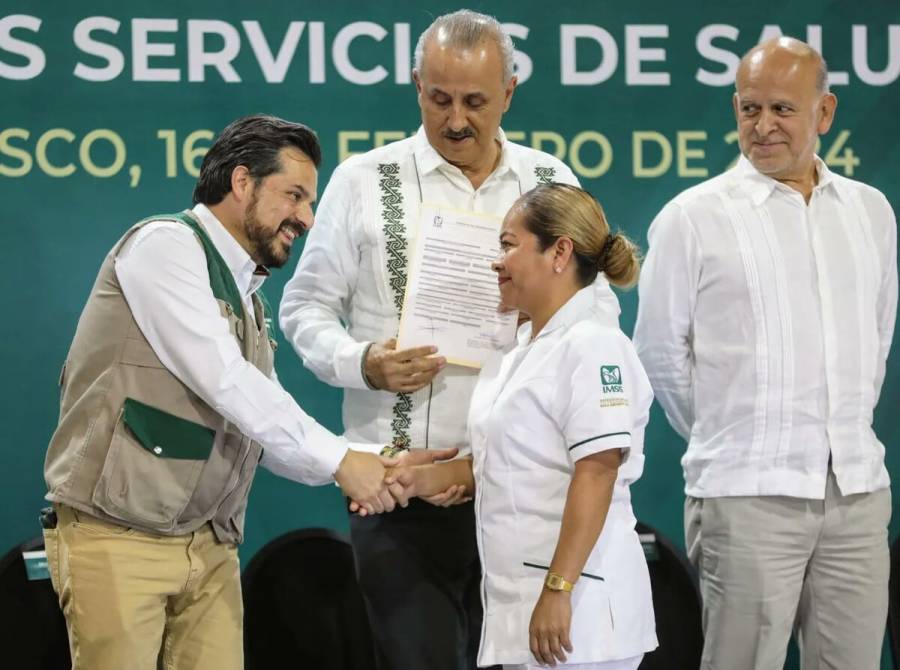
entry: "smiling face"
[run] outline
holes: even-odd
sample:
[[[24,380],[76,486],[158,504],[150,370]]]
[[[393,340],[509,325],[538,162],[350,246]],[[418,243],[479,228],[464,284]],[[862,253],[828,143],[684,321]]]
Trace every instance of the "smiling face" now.
[[[820,91],[817,82],[819,62],[815,56],[799,54],[794,50],[775,43],[752,52],[742,63],[737,74],[733,104],[738,126],[741,151],[759,172],[780,181],[801,181],[814,177],[814,152],[818,135],[827,132],[833,119],[836,100],[833,95]]]
[[[542,251],[540,247],[539,238],[525,227],[523,221],[524,215],[521,207],[512,207],[503,222],[500,235],[500,252],[497,259],[492,263],[492,269],[497,273],[502,302],[504,306],[533,315],[535,308],[539,308],[546,303],[554,273],[553,266],[556,251],[553,245]]]
[[[311,228],[314,222],[313,205],[316,199],[317,185],[317,170],[312,161],[299,149],[288,147],[279,151],[281,169],[263,178],[258,184],[254,184],[243,217],[242,225],[248,252],[255,262],[266,267],[280,267],[287,262],[293,242]]]
[[[484,40],[472,48],[461,49],[445,46],[440,33],[425,44],[422,71],[414,72],[423,125],[429,142],[444,159],[462,169],[478,169],[488,161],[492,165],[496,156],[495,141],[502,116],[508,109],[516,83],[515,77],[504,83],[502,54],[498,45],[493,40]]]

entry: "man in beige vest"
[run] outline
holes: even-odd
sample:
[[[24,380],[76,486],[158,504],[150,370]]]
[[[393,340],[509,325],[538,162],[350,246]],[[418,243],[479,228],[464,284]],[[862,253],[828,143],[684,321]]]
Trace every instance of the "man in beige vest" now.
[[[226,128],[205,157],[194,193],[195,208],[176,214],[151,217],[131,227],[106,256],[82,314],[61,376],[61,414],[47,453],[45,475],[54,511],[44,514],[45,538],[52,579],[67,621],[74,668],[89,670],[154,670],[158,667],[225,670],[242,668],[242,606],[236,545],[242,540],[247,495],[258,463],[282,476],[313,485],[334,481],[371,513],[393,509],[393,500],[383,485],[385,459],[355,449],[307,416],[278,382],[273,370],[274,343],[269,308],[259,289],[271,268],[285,264],[293,241],[311,227],[321,151],[315,134],[308,127],[265,116],[240,118]]]

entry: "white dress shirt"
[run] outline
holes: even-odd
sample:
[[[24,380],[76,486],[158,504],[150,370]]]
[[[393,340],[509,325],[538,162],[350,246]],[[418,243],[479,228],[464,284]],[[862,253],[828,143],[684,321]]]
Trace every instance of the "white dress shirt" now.
[[[534,185],[537,166],[548,166],[553,170],[552,181],[578,184],[570,169],[551,155],[507,141],[501,130],[497,136],[502,148],[498,166],[477,190],[458,168],[446,162],[428,141],[423,128],[414,136],[348,159],[335,170],[327,186],[293,278],[287,283],[280,309],[280,326],[307,368],[325,383],[344,388],[343,420],[347,438],[357,442],[390,443],[395,434],[391,424],[397,420],[397,393],[369,390],[362,371],[364,354],[369,344],[397,336],[400,316],[386,256],[385,197],[392,198],[403,217],[409,255],[416,232],[420,203],[431,203],[503,217],[519,196]],[[410,395],[408,414],[410,447],[461,447],[461,456],[469,451],[464,421],[478,371],[450,364],[436,377],[432,385]],[[596,281],[596,298],[613,325],[618,324],[619,305],[603,276]],[[398,184],[387,196],[377,166],[392,163],[399,165]]]
[[[634,341],[658,398],[675,430],[689,441],[683,464],[688,496],[783,495],[822,500],[830,456],[839,487],[844,496],[888,487],[883,447],[872,430],[873,412],[879,396],[894,327],[897,298],[896,221],[889,203],[877,189],[832,173],[817,156],[818,182],[807,205],[799,192],[759,173],[743,156],[735,168],[680,194],[663,209],[649,229],[650,246],[639,286],[640,303]]]
[[[211,407],[265,449],[261,465],[279,475],[314,486],[330,482],[349,446],[346,440],[329,432],[304,412],[278,382],[274,370],[270,379],[245,359],[212,293],[205,254],[191,228],[172,220],[148,222],[124,244],[116,260],[115,271],[137,325],[164,366]],[[232,273],[248,313],[253,316],[252,295],[263,284],[264,275],[255,273],[257,265],[206,206],[198,205],[192,209]]]
[[[641,476],[644,464],[643,439],[653,395],[650,384],[630,341],[618,327],[610,326],[595,307],[591,288],[582,289],[557,311],[533,340],[530,322],[520,327],[517,346],[504,355],[494,355],[483,368],[471,401],[469,419],[476,497],[477,538],[483,573],[484,619],[478,666],[534,662],[529,650],[529,622],[555,551],[576,461],[601,451],[620,449],[627,455],[619,470],[607,519],[572,593],[571,651],[567,663],[599,662],[636,656],[657,647],[649,574],[635,525],[629,486]]]

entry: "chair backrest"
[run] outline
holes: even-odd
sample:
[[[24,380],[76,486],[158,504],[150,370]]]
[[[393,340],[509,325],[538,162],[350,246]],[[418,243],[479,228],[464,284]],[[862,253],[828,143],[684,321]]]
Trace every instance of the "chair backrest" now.
[[[685,555],[668,540],[651,527],[639,522],[636,527],[648,561],[659,646],[655,651],[645,655],[639,670],[696,670],[700,665],[703,644],[701,599],[696,573]]]
[[[311,668],[318,670],[374,670],[374,649],[367,617],[355,574],[352,549],[348,541],[337,532],[326,529],[305,529],[291,532],[273,540],[256,553],[247,566],[242,577],[245,618],[245,663],[247,670],[265,670],[282,667]]]
[[[893,668],[900,668],[900,538],[896,538],[890,548],[889,606],[887,626],[893,660]]]
[[[5,642],[1,651],[2,667],[35,670],[68,670],[71,666],[67,632],[64,618],[60,610],[57,597],[48,578],[29,579],[23,552],[43,552],[43,538],[35,538],[12,549],[0,559],[0,627]]]

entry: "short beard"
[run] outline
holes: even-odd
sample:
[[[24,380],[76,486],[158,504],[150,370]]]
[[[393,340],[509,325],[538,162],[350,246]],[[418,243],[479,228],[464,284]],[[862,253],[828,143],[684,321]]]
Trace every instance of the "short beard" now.
[[[254,193],[243,220],[244,230],[252,249],[251,255],[258,264],[268,268],[280,268],[289,260],[291,247],[286,247],[278,237],[280,229],[289,226],[298,233],[298,237],[302,235],[302,226],[293,226],[289,220],[283,221],[273,233],[268,230],[258,221],[257,212],[258,196]]]

